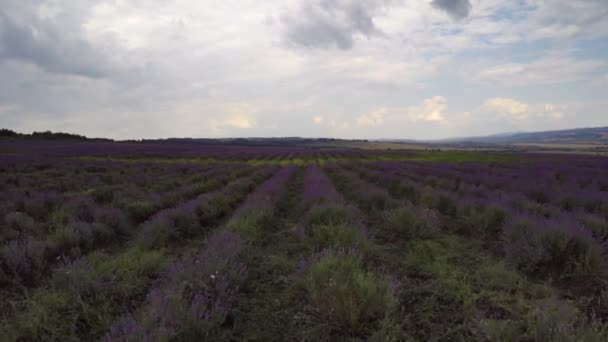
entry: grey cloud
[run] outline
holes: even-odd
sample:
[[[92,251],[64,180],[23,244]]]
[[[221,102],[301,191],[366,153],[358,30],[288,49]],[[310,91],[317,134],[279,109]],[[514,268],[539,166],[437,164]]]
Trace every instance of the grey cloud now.
[[[55,18],[40,18],[36,13],[36,6],[25,3],[0,9],[0,60],[14,60],[35,65],[48,72],[59,74],[66,74],[94,78],[102,78],[111,72],[112,67],[103,54],[96,50],[94,46],[82,37],[82,24],[75,20],[82,20],[83,13],[60,14]]]
[[[286,26],[284,34],[286,39],[291,43],[306,47],[323,48],[336,47],[343,50],[347,50],[353,48],[355,36],[359,34],[369,37],[380,32],[374,27],[373,18],[377,10],[384,2],[380,1],[362,1],[320,0],[322,1],[305,2],[299,10],[283,15],[282,20]]]
[[[604,0],[581,0],[577,1],[563,0],[554,0],[536,1],[537,10],[530,19],[547,31],[547,36],[551,36],[551,31],[557,31],[556,37],[560,36],[560,32],[570,32],[570,35],[565,34],[565,36],[585,36],[588,38],[608,35],[608,1]]]
[[[431,5],[436,8],[444,11],[454,19],[457,20],[466,18],[469,14],[472,6],[469,0],[433,0]]]

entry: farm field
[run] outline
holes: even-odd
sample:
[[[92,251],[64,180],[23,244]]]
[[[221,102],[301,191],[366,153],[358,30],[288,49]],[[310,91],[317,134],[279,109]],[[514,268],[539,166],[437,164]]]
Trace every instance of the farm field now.
[[[341,148],[204,146],[191,144],[47,143],[19,142],[0,144],[0,341],[21,341],[608,341],[608,158],[588,155],[493,152],[370,150]]]

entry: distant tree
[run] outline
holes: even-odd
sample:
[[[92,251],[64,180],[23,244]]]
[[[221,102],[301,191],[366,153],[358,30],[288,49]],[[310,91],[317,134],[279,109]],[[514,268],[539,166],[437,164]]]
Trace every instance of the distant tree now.
[[[33,132],[31,136],[33,139],[54,140],[76,140],[80,141],[89,140],[84,136],[74,134],[58,132],[55,133],[50,131],[45,131],[43,132]]]
[[[0,137],[16,137],[20,135],[20,134],[12,130],[3,128],[1,129],[0,130]]]

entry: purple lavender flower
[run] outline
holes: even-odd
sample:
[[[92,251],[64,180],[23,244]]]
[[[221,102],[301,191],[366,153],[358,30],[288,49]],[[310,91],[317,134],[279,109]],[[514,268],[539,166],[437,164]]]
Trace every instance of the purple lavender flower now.
[[[322,169],[312,163],[306,169],[304,175],[302,199],[305,203],[309,203],[322,201],[340,203],[342,200],[340,196],[329,179],[325,174]]]

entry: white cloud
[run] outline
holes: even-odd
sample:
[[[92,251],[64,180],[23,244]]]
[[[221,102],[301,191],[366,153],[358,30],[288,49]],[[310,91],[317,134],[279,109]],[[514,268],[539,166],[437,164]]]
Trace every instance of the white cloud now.
[[[501,116],[507,116],[512,118],[516,120],[524,120],[528,118],[529,105],[510,98],[493,98],[486,100],[482,107],[483,111],[489,112],[497,114]]]
[[[251,118],[243,116],[235,116],[233,117],[229,117],[225,119],[219,120],[221,121],[215,120],[211,120],[212,124],[214,128],[222,130],[233,129],[247,129],[255,127],[256,123],[254,122],[256,121]]]
[[[324,119],[323,118],[322,116],[317,116],[313,117],[313,123],[317,125],[322,124]]]
[[[545,104],[542,106],[542,110],[540,113],[541,116],[544,116],[556,119],[562,119],[564,116],[566,111],[569,109],[567,105]]]
[[[478,113],[487,114],[493,114],[502,118],[506,118],[515,122],[523,122],[533,120],[539,118],[558,120],[562,119],[567,113],[570,107],[566,104],[543,103],[537,104],[531,104],[523,102],[510,98],[499,98],[501,97],[488,99],[481,105],[477,111]]]
[[[445,98],[441,96],[436,96],[424,100],[422,104],[418,106],[402,107],[382,107],[360,116],[355,120],[358,127],[377,127],[398,124],[405,122],[421,122],[444,123],[446,120],[443,115],[445,111],[447,102]]]
[[[376,127],[384,124],[384,119],[387,112],[386,108],[382,108],[363,115],[359,116],[356,121],[358,126],[371,127]]]
[[[407,112],[411,120],[415,121],[422,120],[424,121],[441,122],[445,121],[443,114],[446,108],[446,104],[447,102],[445,98],[441,96],[434,96],[434,97],[424,100],[422,106],[414,107],[409,108]]]

